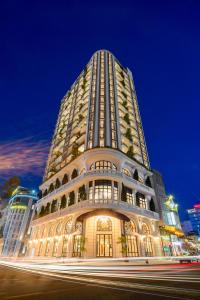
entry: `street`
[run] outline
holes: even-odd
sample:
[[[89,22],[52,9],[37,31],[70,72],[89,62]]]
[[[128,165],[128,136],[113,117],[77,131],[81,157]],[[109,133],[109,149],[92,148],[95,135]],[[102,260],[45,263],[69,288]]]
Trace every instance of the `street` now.
[[[196,263],[160,265],[135,266],[130,264],[110,265],[84,265],[76,265],[25,263],[10,263],[0,261],[0,299],[38,299],[47,299],[51,300],[58,299],[88,299],[107,299],[111,300],[120,299],[150,299],[200,299],[200,264]]]

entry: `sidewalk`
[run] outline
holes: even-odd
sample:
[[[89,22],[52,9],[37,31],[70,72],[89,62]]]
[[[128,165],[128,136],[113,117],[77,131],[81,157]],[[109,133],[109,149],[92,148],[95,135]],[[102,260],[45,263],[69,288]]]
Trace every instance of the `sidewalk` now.
[[[37,258],[11,257],[0,257],[0,260],[5,261],[13,262],[17,262],[39,264],[48,264],[69,265],[80,265],[107,266],[128,265],[132,266],[136,265],[137,266],[142,265],[140,266],[149,265],[158,265],[173,264],[180,263],[180,261],[188,261],[186,260],[200,261],[200,256],[179,256],[177,257],[142,257],[108,258],[100,258],[96,259],[92,258],[91,259],[77,258],[43,258],[35,257]]]

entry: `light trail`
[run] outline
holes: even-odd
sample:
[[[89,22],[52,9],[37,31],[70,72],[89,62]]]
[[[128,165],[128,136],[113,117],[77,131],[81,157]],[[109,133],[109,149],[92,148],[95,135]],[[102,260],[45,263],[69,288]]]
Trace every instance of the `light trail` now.
[[[174,288],[165,287],[157,286],[153,285],[153,286],[145,284],[137,284],[124,282],[103,280],[98,280],[89,278],[75,277],[72,278],[71,276],[61,275],[49,272],[39,271],[27,269],[25,267],[25,269],[18,267],[14,267],[14,268],[27,271],[33,273],[41,275],[48,277],[55,278],[69,282],[73,282],[75,281],[79,284],[89,285],[94,286],[98,286],[98,287],[116,290],[124,291],[139,294],[151,295],[156,297],[160,297],[181,300],[192,300],[192,298],[188,298],[184,296],[178,297],[180,296],[167,295],[160,292],[169,292],[174,293]],[[200,291],[198,291],[191,289],[188,290],[179,288],[175,290],[182,293],[186,293],[200,294]],[[144,291],[144,288],[148,290],[153,290],[154,292]],[[155,290],[158,292],[159,293],[155,293]]]
[[[0,261],[0,264],[20,270],[26,271],[53,278],[58,278],[67,281],[93,285],[109,288],[135,292],[138,293],[138,289],[144,291],[140,293],[145,293],[157,296],[162,294],[162,298],[187,299],[192,299],[190,298],[185,298],[189,295],[194,295],[200,297],[200,290],[169,286],[170,282],[177,282],[197,284],[199,287],[200,278],[188,275],[169,275],[171,270],[167,270],[168,276],[166,274],[166,269],[162,266],[151,266],[151,270],[153,274],[146,274],[147,267],[135,266],[73,266],[45,264],[10,262]],[[130,282],[130,280],[151,280],[152,284],[134,282]],[[164,286],[153,283],[153,281],[167,282],[168,286]],[[163,293],[174,294],[174,288],[177,293],[182,295],[182,298],[176,296],[163,294]],[[178,268],[187,272],[188,270],[185,266],[178,266]],[[189,270],[195,270],[190,266]],[[155,271],[159,271],[156,274]],[[120,272],[122,272],[120,278]],[[148,291],[154,291],[152,293]],[[110,279],[105,279],[105,277]],[[196,269],[200,270],[200,268]]]

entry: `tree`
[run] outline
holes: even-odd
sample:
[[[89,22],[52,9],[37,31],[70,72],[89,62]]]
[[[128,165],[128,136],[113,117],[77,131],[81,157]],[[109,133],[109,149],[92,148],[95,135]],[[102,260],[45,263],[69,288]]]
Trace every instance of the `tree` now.
[[[10,178],[3,183],[1,187],[0,185],[0,195],[1,199],[9,199],[11,196],[13,192],[20,184],[20,178],[18,176],[14,176]]]
[[[84,185],[80,187],[79,190],[79,199],[82,200],[86,200],[86,192],[85,185]]]
[[[77,156],[78,158],[79,152],[78,147],[79,147],[77,143],[74,143],[72,147],[72,149],[71,156],[72,160],[76,158]]]
[[[132,140],[131,129],[129,128],[127,128],[125,135],[125,137],[129,139],[131,142]]]
[[[128,125],[130,125],[130,121],[128,113],[127,112],[124,116],[124,119]]]
[[[121,250],[122,254],[124,254],[126,257],[127,255],[127,248],[128,250],[126,237],[127,236],[123,235],[122,236],[118,238],[118,242],[116,243],[120,243],[122,248],[122,252]]]
[[[127,155],[128,157],[133,158],[134,153],[133,150],[133,146],[131,146],[128,148]]]

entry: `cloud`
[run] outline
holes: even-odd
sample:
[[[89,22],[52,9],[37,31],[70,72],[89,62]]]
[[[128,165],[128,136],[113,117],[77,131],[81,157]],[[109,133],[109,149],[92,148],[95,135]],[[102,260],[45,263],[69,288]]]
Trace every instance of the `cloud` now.
[[[21,176],[28,174],[37,175],[41,176],[44,172],[44,170],[48,154],[49,148],[49,144],[46,140],[36,141],[32,137],[21,139],[11,141],[7,141],[0,144],[0,177],[16,175]]]

